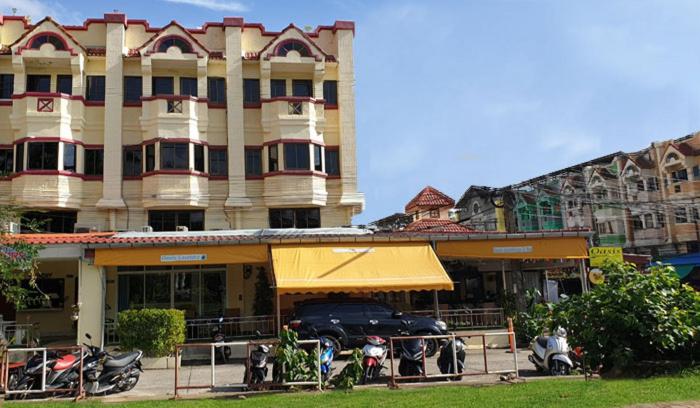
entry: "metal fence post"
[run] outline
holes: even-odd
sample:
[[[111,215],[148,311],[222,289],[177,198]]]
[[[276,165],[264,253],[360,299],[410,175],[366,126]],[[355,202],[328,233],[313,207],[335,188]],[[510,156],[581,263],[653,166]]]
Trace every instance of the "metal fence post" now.
[[[211,343],[211,387],[213,388],[215,385],[215,348],[214,343]]]

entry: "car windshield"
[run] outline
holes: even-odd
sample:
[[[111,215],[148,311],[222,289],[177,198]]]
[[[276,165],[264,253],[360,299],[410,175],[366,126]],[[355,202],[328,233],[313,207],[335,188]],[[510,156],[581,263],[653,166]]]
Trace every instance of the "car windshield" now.
[[[311,303],[298,306],[296,316],[309,316],[326,315],[330,314],[334,310],[336,305],[334,304],[315,303]]]

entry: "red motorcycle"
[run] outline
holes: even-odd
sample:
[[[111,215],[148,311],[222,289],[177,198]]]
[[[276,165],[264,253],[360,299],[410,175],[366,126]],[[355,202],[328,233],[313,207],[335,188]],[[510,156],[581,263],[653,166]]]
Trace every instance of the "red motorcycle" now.
[[[362,384],[366,384],[371,381],[374,381],[378,379],[382,368],[388,353],[386,342],[383,338],[376,336],[368,336],[366,339],[367,343],[363,348],[363,376],[361,382]]]

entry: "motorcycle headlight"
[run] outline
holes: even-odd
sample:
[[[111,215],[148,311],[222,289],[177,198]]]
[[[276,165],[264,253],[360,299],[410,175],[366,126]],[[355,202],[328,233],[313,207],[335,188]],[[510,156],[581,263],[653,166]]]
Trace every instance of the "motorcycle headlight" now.
[[[437,320],[436,323],[436,325],[440,330],[445,331],[447,330],[447,324],[443,321],[441,320]]]

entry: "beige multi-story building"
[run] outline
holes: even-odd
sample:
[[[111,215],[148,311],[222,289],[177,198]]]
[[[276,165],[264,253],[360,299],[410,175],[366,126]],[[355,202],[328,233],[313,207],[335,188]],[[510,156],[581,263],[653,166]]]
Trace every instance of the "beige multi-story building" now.
[[[157,230],[174,230],[181,226],[194,230],[297,227],[304,228],[348,225],[363,208],[364,196],[357,191],[353,49],[354,23],[341,20],[307,33],[292,25],[279,32],[269,32],[260,24],[247,23],[241,18],[227,18],[192,29],[173,22],[161,28],[151,27],[146,20],[130,20],[122,13],[109,13],[98,19],[90,19],[80,26],[66,26],[47,17],[33,25],[26,17],[0,16],[0,173],[0,202],[43,211],[27,214],[28,219],[50,219],[45,228],[54,232],[81,230],[136,230],[148,225]]]

